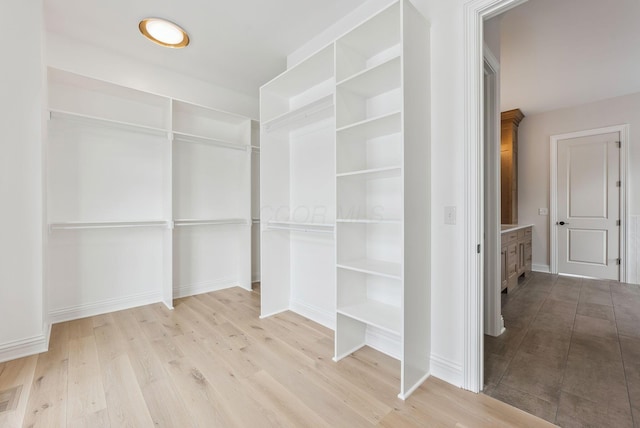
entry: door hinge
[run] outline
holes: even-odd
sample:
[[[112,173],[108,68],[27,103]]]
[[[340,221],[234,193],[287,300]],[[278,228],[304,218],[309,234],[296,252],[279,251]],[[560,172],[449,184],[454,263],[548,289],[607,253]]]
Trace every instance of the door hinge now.
[[[477,253],[480,254],[481,250],[481,246],[479,243],[477,246]]]
[[[616,259],[616,264],[619,265],[621,264],[621,259],[619,258]]]
[[[616,144],[617,148],[621,148],[621,141],[617,141]]]
[[[621,221],[620,220],[616,220],[616,226],[620,226],[621,225]]]
[[[621,187],[621,181],[617,181],[616,183],[616,187]]]

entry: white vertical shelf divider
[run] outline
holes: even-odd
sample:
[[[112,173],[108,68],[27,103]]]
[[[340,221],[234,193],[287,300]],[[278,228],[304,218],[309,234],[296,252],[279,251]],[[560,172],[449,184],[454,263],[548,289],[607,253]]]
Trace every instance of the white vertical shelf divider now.
[[[295,246],[299,234],[318,229],[311,224],[301,224],[296,216],[296,184],[306,178],[295,165],[299,128],[306,127],[303,134],[324,118],[330,118],[334,132],[334,157],[325,167],[336,172],[322,184],[319,177],[307,192],[319,198],[325,185],[335,196],[331,218],[332,233],[334,274],[322,291],[334,295],[332,325],[335,330],[335,361],[342,359],[366,344],[400,360],[401,366],[399,398],[405,399],[427,378],[430,366],[430,199],[429,48],[429,24],[408,0],[399,0],[345,34],[333,43],[276,78],[261,88],[262,152],[262,212],[272,209],[273,216],[262,219],[262,315],[267,316],[290,308],[322,323],[322,316],[295,305],[295,297],[308,278],[299,271],[310,268]],[[329,65],[334,66],[329,77]]]
[[[163,259],[163,267],[164,273],[163,278],[162,301],[168,309],[173,309],[173,221],[170,221],[169,228],[164,234]],[[164,191],[167,196],[164,201],[164,208],[167,218],[173,219],[173,176],[172,172],[173,166],[173,127],[171,122],[168,125],[165,160],[164,171]],[[169,113],[168,118],[173,117],[173,102],[169,99],[168,104]]]
[[[172,308],[176,290],[176,275],[193,254],[180,252],[180,245],[192,237],[197,241],[197,256],[200,268],[208,257],[215,268],[188,274],[200,282],[188,286],[190,294],[236,285],[250,289],[251,264],[250,231],[250,119],[243,117],[102,81],[49,67],[48,82],[50,118],[47,147],[46,188],[48,237],[46,241],[47,265],[45,276],[50,321],[57,322],[158,302]],[[176,160],[185,160],[184,153],[176,150],[178,144],[197,148],[187,154],[204,153],[204,161],[194,166],[197,175],[176,174]],[[219,175],[206,175],[207,160],[229,166]],[[179,227],[188,231],[181,235],[175,231],[174,224],[191,227]]]

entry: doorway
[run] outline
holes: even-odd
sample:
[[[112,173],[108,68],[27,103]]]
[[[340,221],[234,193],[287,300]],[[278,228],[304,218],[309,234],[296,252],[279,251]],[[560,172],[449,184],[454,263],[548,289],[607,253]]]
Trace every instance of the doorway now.
[[[551,272],[556,273],[621,281],[625,281],[624,259],[625,223],[625,198],[623,172],[626,161],[625,151],[621,148],[627,144],[628,125],[611,127],[551,136],[551,216],[550,220],[551,234]]]

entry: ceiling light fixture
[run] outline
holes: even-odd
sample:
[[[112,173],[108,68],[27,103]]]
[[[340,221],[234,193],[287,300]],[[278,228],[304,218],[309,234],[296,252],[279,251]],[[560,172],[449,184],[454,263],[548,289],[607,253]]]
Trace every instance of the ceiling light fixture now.
[[[173,48],[182,48],[188,45],[190,41],[188,34],[179,26],[169,21],[159,18],[147,18],[140,21],[139,26],[138,26],[141,33],[150,40],[162,46]]]

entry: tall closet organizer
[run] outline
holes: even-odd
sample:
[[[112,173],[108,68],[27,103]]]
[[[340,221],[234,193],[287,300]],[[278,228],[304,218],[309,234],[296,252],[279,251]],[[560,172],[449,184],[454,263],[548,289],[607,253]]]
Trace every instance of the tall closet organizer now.
[[[426,20],[408,0],[399,0],[263,86],[260,93],[261,125],[262,287],[262,317],[290,309],[335,330],[335,361],[339,360],[367,345],[399,359],[401,364],[399,397],[404,399],[425,380],[429,373],[430,347],[430,218],[429,29]]]
[[[46,281],[50,321],[57,322],[162,301],[170,308],[174,298],[237,285],[250,290],[251,272],[251,182],[251,123],[247,118],[51,68],[48,77],[50,116],[46,151],[47,261]]]

